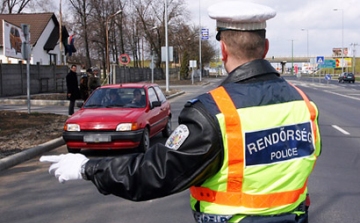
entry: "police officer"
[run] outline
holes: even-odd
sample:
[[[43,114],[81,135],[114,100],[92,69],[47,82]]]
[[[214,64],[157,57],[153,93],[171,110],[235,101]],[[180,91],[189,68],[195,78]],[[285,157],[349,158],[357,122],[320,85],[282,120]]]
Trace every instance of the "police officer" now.
[[[307,191],[307,181],[321,150],[321,143],[317,119],[318,113],[316,105],[301,91],[284,80],[265,58],[270,44],[265,37],[266,20],[275,16],[275,10],[262,5],[237,1],[217,3],[209,8],[209,16],[217,20],[217,38],[220,42],[224,65],[229,75],[219,87],[186,103],[179,117],[179,125],[167,140],[165,145],[157,144],[153,146],[143,154],[130,154],[111,158],[89,159],[80,154],[71,154],[56,156],[42,156],[39,161],[52,162],[49,171],[57,177],[60,182],[79,179],[90,180],[102,194],[111,194],[135,201],[142,201],[167,196],[190,188],[190,204],[196,222],[255,222],[259,223],[280,222],[306,222],[307,214],[304,207]]]

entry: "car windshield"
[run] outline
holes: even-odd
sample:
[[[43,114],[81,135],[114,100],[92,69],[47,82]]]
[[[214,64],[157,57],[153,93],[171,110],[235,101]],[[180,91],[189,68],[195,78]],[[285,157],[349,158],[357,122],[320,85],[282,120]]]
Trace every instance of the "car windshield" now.
[[[89,98],[84,105],[84,108],[116,108],[120,107],[131,108],[140,108],[146,106],[146,99],[145,92],[144,88],[98,88]]]

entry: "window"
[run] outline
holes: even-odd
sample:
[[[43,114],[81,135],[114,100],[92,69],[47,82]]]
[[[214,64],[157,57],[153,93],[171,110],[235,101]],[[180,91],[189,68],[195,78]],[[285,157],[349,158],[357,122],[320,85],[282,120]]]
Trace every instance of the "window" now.
[[[162,103],[166,101],[166,98],[162,91],[159,87],[155,87],[156,92],[159,98],[159,101],[163,102]]]
[[[55,54],[49,54],[50,58],[50,64],[52,65],[56,65],[57,64],[56,59],[57,59],[57,55]]]
[[[152,102],[158,101],[157,95],[156,94],[154,88],[150,88],[148,89],[149,97],[150,104],[152,104]]]

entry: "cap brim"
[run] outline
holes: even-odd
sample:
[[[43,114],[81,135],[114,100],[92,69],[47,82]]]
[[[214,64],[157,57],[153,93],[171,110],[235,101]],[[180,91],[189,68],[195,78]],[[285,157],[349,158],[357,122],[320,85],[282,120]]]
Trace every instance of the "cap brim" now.
[[[219,41],[220,41],[220,32],[222,31],[218,31],[216,35],[216,40]]]

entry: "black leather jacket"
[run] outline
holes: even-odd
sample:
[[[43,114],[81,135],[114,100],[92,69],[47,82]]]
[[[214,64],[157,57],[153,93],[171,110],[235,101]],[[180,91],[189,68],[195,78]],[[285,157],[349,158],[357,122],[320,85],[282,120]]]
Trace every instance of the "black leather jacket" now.
[[[216,173],[220,168],[223,162],[223,146],[219,128],[217,122],[206,110],[202,103],[195,100],[197,102],[188,102],[180,113],[179,120],[179,124],[186,125],[190,133],[188,137],[182,145],[176,150],[170,149],[162,144],[157,144],[153,146],[144,154],[137,153],[124,155],[112,158],[94,159],[89,160],[85,167],[85,173],[88,179],[92,181],[101,193],[106,194],[113,194],[129,200],[140,201],[163,197],[172,194],[183,191],[194,185],[199,186],[208,178]],[[261,81],[278,78],[278,74],[268,61],[262,60],[254,60],[239,67],[229,74],[222,84],[233,82],[239,83],[253,81]]]

